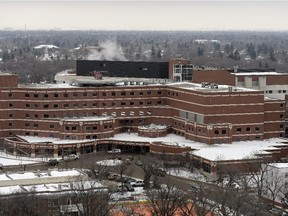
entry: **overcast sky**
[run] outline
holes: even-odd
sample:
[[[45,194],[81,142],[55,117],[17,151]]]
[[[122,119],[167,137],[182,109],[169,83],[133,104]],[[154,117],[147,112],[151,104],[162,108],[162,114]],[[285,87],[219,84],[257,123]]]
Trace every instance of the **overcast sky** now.
[[[52,29],[59,28],[64,30],[68,29],[85,30],[181,30],[277,30],[288,30],[288,1],[201,1],[136,1],[79,1],[4,1],[0,0],[0,29],[2,29],[10,27],[14,29],[25,29],[25,23],[27,30],[38,29]]]

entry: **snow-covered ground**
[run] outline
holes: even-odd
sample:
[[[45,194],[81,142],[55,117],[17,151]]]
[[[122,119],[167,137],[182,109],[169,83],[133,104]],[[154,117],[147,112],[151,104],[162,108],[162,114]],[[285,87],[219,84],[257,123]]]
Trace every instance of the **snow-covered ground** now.
[[[180,177],[183,178],[195,180],[199,181],[204,182],[208,181],[207,177],[206,177],[202,174],[199,172],[195,170],[192,172],[187,169],[183,168],[169,168],[171,169],[166,169],[167,174],[174,176]]]
[[[35,163],[44,162],[42,161],[47,159],[41,158],[34,158],[26,157],[14,156],[9,154],[3,153],[5,152],[0,152],[0,164],[4,165],[2,166],[18,165],[31,164]]]
[[[116,166],[121,164],[122,162],[121,160],[115,159],[111,159],[107,160],[104,160],[96,162],[96,164],[106,166]]]

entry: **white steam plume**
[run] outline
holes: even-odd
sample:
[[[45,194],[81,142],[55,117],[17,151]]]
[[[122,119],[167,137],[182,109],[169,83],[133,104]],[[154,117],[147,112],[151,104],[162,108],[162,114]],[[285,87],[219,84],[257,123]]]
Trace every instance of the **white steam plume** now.
[[[89,60],[106,60],[111,61],[116,60],[123,61],[127,61],[126,56],[125,58],[124,53],[121,46],[120,46],[114,41],[108,40],[101,43],[100,43],[98,51],[91,51],[88,57],[86,58]]]

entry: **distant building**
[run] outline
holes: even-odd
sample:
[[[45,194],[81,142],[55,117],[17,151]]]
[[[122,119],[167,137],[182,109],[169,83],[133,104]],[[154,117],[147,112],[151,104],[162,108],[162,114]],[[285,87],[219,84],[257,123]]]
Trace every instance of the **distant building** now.
[[[172,59],[167,62],[154,62],[132,61],[109,61],[87,60],[77,60],[77,76],[90,76],[94,71],[98,71],[102,72],[104,76],[115,77],[126,77],[149,78],[153,78],[170,79],[176,81],[192,81],[192,74],[194,66],[188,60],[178,59]]]
[[[285,96],[288,92],[288,73],[282,73],[271,70],[258,70],[246,69],[248,70],[234,68],[234,70],[193,70],[193,82],[200,83],[205,82],[242,87],[255,89],[259,90],[264,91],[265,95],[274,98],[285,99]]]

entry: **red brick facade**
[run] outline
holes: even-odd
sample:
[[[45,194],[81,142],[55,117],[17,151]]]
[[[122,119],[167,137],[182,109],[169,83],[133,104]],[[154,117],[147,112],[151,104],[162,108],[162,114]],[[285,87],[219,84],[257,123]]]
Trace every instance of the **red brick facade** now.
[[[24,135],[76,140],[91,140],[89,145],[94,145],[93,140],[111,137],[120,132],[138,132],[138,125],[159,124],[171,125],[171,132],[191,140],[209,144],[220,143],[231,143],[232,141],[259,140],[266,138],[278,137],[284,135],[285,105],[283,100],[275,100],[265,101],[263,91],[249,91],[237,90],[237,91],[190,88],[190,84],[177,83],[170,85],[141,85],[86,87],[62,87],[34,86],[20,87],[14,86],[1,88],[0,96],[1,100],[0,107],[0,138],[13,137],[17,135]],[[16,79],[12,75],[10,79]]]

